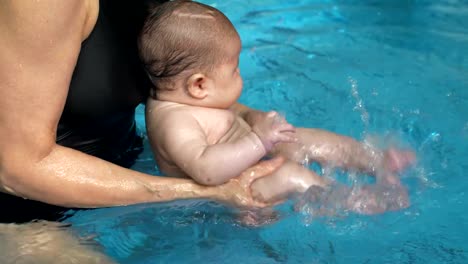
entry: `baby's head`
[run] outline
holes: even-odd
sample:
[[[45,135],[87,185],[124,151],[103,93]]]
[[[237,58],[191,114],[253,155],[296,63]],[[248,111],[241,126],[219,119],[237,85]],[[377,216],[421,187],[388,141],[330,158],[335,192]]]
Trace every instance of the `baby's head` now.
[[[153,98],[161,100],[178,100],[182,98],[182,103],[197,104],[203,106],[225,108],[232,103],[232,97],[239,97],[242,87],[242,80],[239,73],[238,66],[239,55],[241,46],[239,35],[227,17],[215,8],[197,2],[178,0],[180,1],[170,1],[152,8],[146,21],[139,39],[139,50],[141,59],[154,86],[150,94]],[[184,94],[188,96],[187,100],[183,99]]]

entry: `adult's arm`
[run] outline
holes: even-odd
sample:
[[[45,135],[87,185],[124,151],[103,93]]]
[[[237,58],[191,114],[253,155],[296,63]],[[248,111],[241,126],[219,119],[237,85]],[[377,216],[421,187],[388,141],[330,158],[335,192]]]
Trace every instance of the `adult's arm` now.
[[[245,191],[236,195],[228,192],[236,186],[236,182],[229,183],[231,187],[226,195],[221,193],[222,188],[200,186],[189,180],[156,177],[126,169],[75,150],[60,146],[55,143],[57,126],[65,103],[70,81],[80,49],[81,43],[91,32],[97,17],[97,0],[45,0],[39,1],[17,0],[3,0],[0,6],[0,73],[0,191],[56,205],[71,207],[98,207],[193,198],[205,198],[223,200],[238,199],[232,202],[255,205],[245,188],[239,188]],[[267,165],[264,170],[260,169],[255,177],[261,176],[263,172],[269,173]]]

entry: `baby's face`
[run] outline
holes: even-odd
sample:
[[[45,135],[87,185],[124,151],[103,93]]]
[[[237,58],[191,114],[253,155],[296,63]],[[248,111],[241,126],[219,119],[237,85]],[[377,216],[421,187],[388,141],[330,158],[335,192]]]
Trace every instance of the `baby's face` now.
[[[213,79],[216,87],[216,93],[217,99],[219,103],[218,107],[226,109],[230,107],[235,103],[236,103],[242,91],[243,82],[240,74],[239,67],[239,57],[241,49],[241,42],[238,37],[233,39],[226,45],[226,49],[225,55],[227,59],[226,62],[216,68]]]

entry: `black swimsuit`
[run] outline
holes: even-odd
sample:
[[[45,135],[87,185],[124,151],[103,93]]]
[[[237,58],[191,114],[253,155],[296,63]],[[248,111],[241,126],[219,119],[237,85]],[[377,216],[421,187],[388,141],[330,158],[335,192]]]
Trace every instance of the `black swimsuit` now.
[[[141,140],[136,133],[134,117],[135,107],[145,99],[150,84],[139,62],[136,43],[138,34],[143,24],[146,14],[146,2],[141,0],[101,0],[97,22],[91,34],[83,44],[72,79],[65,107],[58,126],[57,135],[57,143],[64,146],[70,147],[126,167],[130,167],[141,150]],[[38,219],[56,220],[62,216],[59,212],[65,209],[0,193],[0,204],[1,208],[14,207],[16,212],[8,213],[4,211],[0,213],[0,222],[22,222]]]
[[[57,130],[57,143],[69,147],[76,149],[125,166],[131,165],[124,153],[135,143],[134,108],[142,102],[149,88],[149,82],[139,62],[136,43],[138,34],[145,19],[146,9],[143,1],[129,1],[101,0],[98,19],[92,33],[82,45],[81,52],[72,79],[65,107]]]

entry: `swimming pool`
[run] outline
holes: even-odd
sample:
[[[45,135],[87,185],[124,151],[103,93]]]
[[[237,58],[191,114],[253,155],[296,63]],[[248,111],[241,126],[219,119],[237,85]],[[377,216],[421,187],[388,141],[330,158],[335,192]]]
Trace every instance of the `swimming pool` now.
[[[464,177],[468,170],[468,42],[468,2],[455,0],[429,1],[418,0],[382,1],[324,1],[302,0],[286,1],[274,0],[252,1],[233,0],[229,1],[202,1],[220,9],[232,20],[243,40],[240,69],[244,78],[244,92],[240,102],[262,110],[275,109],[285,114],[289,121],[298,126],[319,127],[361,139],[379,134],[381,141],[409,146],[417,151],[419,162],[416,167],[402,175],[404,184],[409,187],[412,204],[409,209],[375,216],[349,216],[313,220],[307,214],[290,210],[288,205],[281,207],[282,218],[274,224],[258,228],[240,227],[231,211],[221,206],[204,201],[185,201],[163,204],[151,204],[77,212],[70,220],[81,235],[95,234],[106,252],[122,263],[423,263],[468,263],[468,211],[466,207],[468,182]],[[134,168],[146,172],[158,174],[147,147]],[[136,115],[139,127],[144,128],[143,110],[140,106]]]

